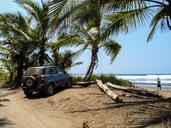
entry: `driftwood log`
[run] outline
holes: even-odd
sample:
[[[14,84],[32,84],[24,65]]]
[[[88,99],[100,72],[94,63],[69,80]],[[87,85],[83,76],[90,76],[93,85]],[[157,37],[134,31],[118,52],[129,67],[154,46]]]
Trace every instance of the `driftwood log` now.
[[[98,80],[96,80],[97,84],[102,91],[116,102],[116,103],[121,102],[122,102],[121,98],[120,100],[117,94],[110,90],[107,86],[102,83],[102,81]]]
[[[92,84],[96,84],[96,81],[86,81],[84,82],[73,82],[72,85],[80,85],[86,87],[87,87]]]
[[[107,85],[108,86],[112,87],[112,88],[124,91],[124,92],[136,94],[144,96],[159,97],[161,97],[161,95],[156,92],[152,91],[154,92],[143,89],[138,89],[134,88],[136,89],[132,88],[129,88],[116,85],[112,84],[108,82]]]
[[[117,85],[112,84],[109,82],[108,81],[107,86],[109,86],[116,89],[123,90],[128,90],[129,88],[124,87]]]

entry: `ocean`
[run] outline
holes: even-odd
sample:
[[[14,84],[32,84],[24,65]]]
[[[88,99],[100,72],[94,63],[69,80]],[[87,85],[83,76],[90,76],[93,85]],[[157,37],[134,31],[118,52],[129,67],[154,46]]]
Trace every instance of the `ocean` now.
[[[171,88],[171,74],[116,74],[118,75],[114,75],[118,78],[131,81],[134,84],[138,86],[143,86],[141,87],[145,86],[152,87],[156,87],[156,79],[159,78],[160,78],[161,82],[161,86],[165,88]]]

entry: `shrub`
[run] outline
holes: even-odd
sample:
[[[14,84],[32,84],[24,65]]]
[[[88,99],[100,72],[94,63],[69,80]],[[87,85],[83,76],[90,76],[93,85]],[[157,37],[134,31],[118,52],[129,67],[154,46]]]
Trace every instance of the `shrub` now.
[[[106,75],[103,74],[99,75],[92,75],[91,79],[89,80],[92,81],[96,81],[96,79],[98,79],[102,81],[104,83],[110,82],[110,83],[123,86],[128,87],[133,87],[133,85],[130,81],[126,80],[119,79],[117,78],[113,75]],[[73,76],[72,78],[73,82],[79,82],[83,81],[83,77],[81,76]]]
[[[6,71],[0,70],[0,80],[5,80],[7,77],[8,73],[4,72]]]

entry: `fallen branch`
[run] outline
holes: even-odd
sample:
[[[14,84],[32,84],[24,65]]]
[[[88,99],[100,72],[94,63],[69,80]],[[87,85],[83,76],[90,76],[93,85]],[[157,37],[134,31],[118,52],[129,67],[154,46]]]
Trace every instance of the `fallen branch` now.
[[[128,88],[116,85],[112,84],[108,82],[107,85],[113,88],[124,91],[124,92],[136,94],[146,96],[159,97],[161,97],[161,95],[155,92],[149,92],[148,90],[142,89],[143,90],[138,89]]]
[[[80,85],[86,87],[92,84],[96,84],[96,81],[87,81],[83,82],[73,82],[72,85]]]
[[[121,90],[128,90],[129,88],[124,87],[112,84],[109,82],[108,81],[107,85],[113,88]]]
[[[120,99],[119,99],[118,95],[110,90],[107,86],[102,83],[103,82],[99,80],[95,80],[97,81],[97,84],[103,92],[115,101],[116,103],[121,102],[123,101]]]

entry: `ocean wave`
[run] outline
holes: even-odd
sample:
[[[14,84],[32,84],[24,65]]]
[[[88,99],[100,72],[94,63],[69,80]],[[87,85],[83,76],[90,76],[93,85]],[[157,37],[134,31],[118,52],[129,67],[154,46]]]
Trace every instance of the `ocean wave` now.
[[[117,78],[128,80],[135,84],[148,84],[155,85],[157,83],[156,80],[158,78],[160,78],[162,86],[163,85],[171,85],[171,75],[150,75],[146,74],[148,75],[116,75]]]
[[[138,79],[143,80],[157,80],[155,79],[160,78],[162,80],[171,80],[171,75],[142,75],[144,76],[140,75],[139,76],[137,75],[124,75],[126,76],[122,75],[116,75],[117,78],[125,79],[130,80],[134,80]]]

